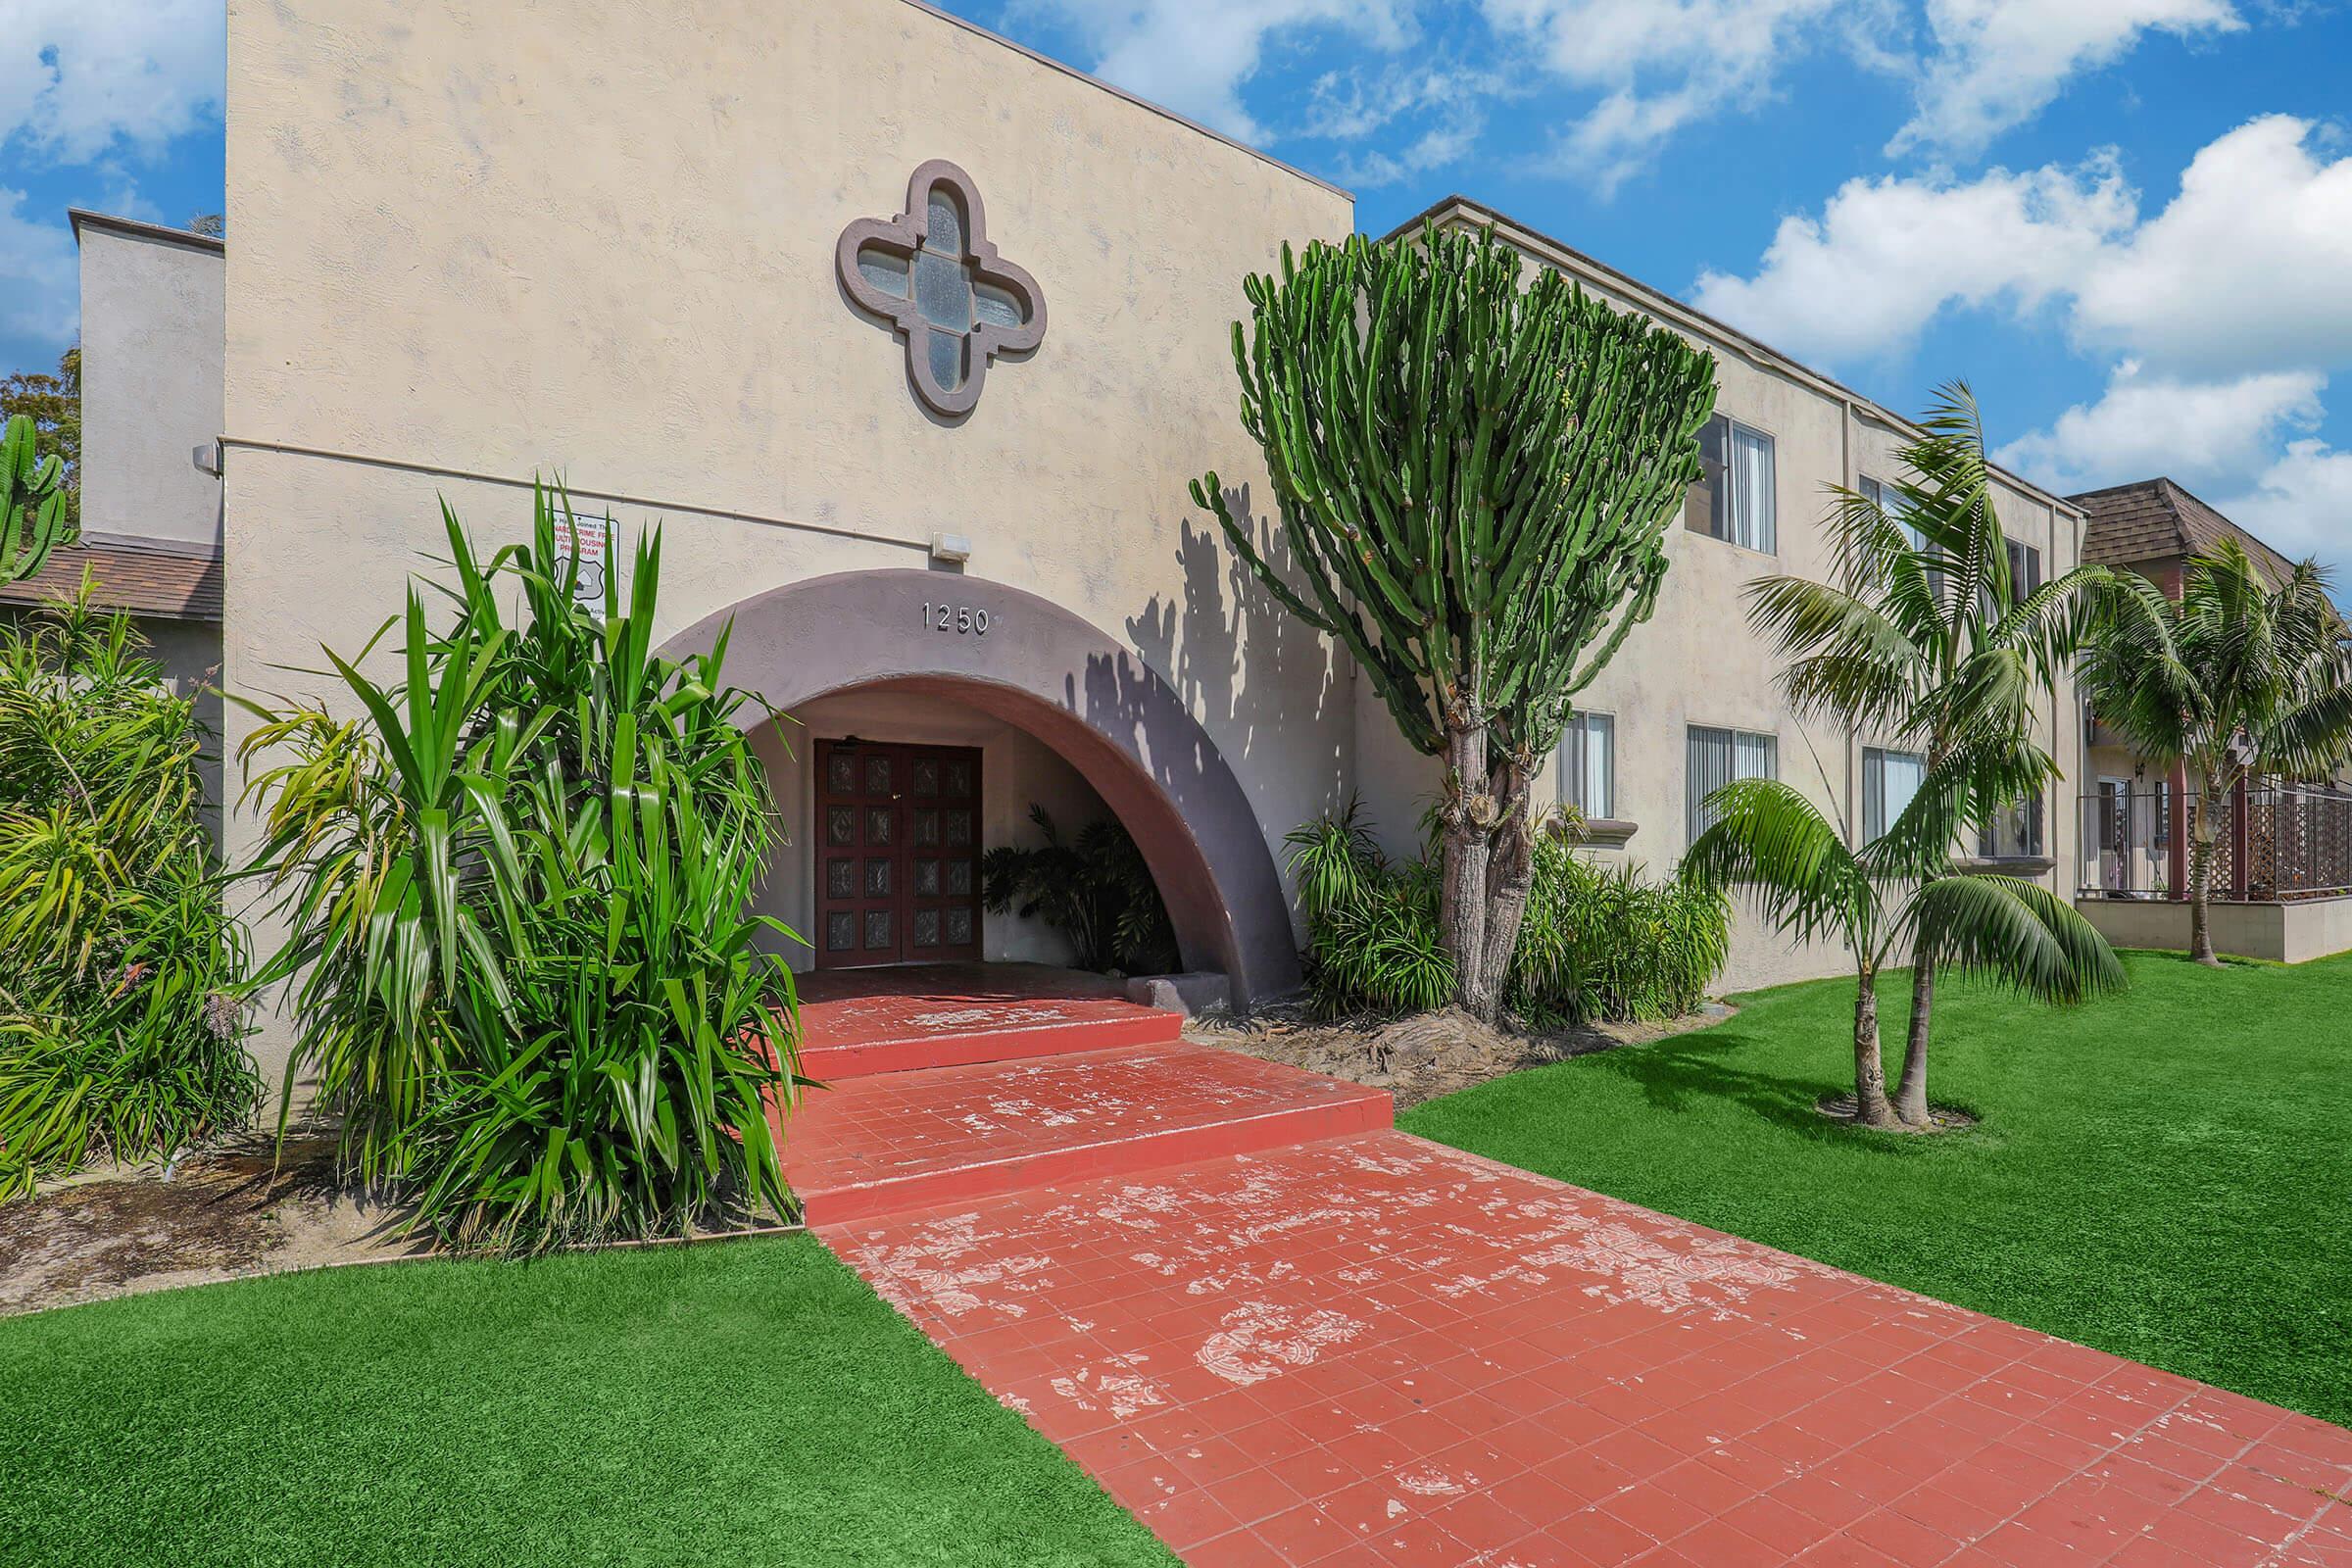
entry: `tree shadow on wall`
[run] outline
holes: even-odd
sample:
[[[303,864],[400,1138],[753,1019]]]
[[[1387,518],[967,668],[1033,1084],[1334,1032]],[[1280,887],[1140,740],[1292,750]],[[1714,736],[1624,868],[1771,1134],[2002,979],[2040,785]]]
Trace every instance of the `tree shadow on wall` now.
[[[1189,516],[1180,520],[1175,558],[1183,579],[1177,597],[1152,596],[1125,627],[1145,665],[1161,676],[1237,771],[1262,824],[1284,830],[1293,824],[1272,817],[1309,816],[1344,805],[1346,760],[1339,705],[1348,700],[1337,648],[1281,605],[1228,544],[1213,519],[1200,527]],[[1139,694],[1121,671],[1088,669],[1087,716],[1099,725],[1115,714],[1123,726],[1140,718]],[[1234,514],[1252,517],[1258,552],[1303,593],[1287,545],[1270,521],[1252,514],[1247,485],[1225,492]],[[1272,797],[1282,781],[1308,781],[1306,797]],[[1165,788],[1171,780],[1155,753],[1152,766]],[[1244,770],[1237,765],[1246,758],[1262,765]]]

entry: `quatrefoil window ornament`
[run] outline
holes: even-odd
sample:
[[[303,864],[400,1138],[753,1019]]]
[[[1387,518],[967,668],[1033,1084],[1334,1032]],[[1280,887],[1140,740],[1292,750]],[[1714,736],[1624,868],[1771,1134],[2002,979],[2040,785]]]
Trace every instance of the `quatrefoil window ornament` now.
[[[1045,299],[1029,271],[1003,259],[987,236],[982,200],[969,175],[951,162],[935,160],[921,164],[910,176],[906,209],[896,220],[860,219],[846,226],[837,243],[837,267],[843,286],[858,307],[891,323],[906,346],[909,378],[922,401],[942,416],[960,416],[976,406],[990,362],[999,355],[1025,353],[1041,343],[1046,323]]]

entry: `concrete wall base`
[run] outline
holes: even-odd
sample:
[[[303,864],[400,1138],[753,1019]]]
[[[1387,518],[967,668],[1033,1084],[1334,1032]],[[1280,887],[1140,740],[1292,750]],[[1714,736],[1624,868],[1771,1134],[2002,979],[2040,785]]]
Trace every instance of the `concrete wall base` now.
[[[2212,901],[2209,906],[2210,929],[2217,953],[2293,964],[2352,950],[2352,896],[2283,902]],[[2115,946],[2186,952],[2189,943],[2190,909],[2185,902],[2079,897],[2076,907]]]

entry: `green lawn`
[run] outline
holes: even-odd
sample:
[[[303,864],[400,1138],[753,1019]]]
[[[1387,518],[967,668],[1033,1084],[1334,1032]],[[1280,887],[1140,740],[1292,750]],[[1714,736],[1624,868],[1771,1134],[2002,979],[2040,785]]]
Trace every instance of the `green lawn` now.
[[[138,1298],[0,1322],[0,1564],[514,1564],[1008,1565],[1166,1565],[1173,1561],[1144,1529],[807,1237],[509,1263],[435,1262],[304,1274]]]
[[[1947,986],[1939,993],[1932,1095],[1982,1116],[1978,1129],[1927,1138],[1855,1132],[1827,1123],[1811,1109],[1819,1095],[1850,1087],[1851,982],[1818,982],[1745,997],[1740,1016],[1703,1032],[1516,1074],[1436,1102],[1400,1118],[1424,1136],[2352,1426],[2352,956],[2290,968],[2246,964],[2205,972],[2175,956],[2133,954],[2131,992],[2070,1011],[2048,1010],[1981,989]],[[1886,977],[1880,1001],[1892,1076],[1908,1005],[1908,974]]]

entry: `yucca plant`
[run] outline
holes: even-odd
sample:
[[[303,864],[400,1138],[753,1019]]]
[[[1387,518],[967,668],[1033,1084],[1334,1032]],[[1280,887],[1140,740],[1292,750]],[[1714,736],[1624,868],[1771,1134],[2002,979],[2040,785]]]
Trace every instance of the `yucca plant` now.
[[[86,571],[75,594],[0,630],[0,1199],[24,1195],[42,1175],[71,1171],[95,1158],[165,1155],[249,1120],[260,1090],[235,996],[246,957],[240,929],[223,914],[196,765],[206,738],[189,699],[172,694],[126,612],[98,610]]]
[[[535,494],[532,544],[481,558],[445,505],[454,614],[435,632],[414,587],[403,615],[388,623],[400,674],[384,683],[329,651],[350,718],[312,701],[252,708],[260,722],[240,751],[265,837],[251,868],[289,933],[255,984],[289,983],[296,1040],[281,1125],[298,1076],[313,1076],[320,1102],[341,1116],[340,1156],[349,1173],[415,1198],[418,1222],[458,1245],[515,1250],[596,1237],[682,1231],[747,1205],[790,1205],[763,1101],[796,1093],[797,1004],[789,970],[755,944],[761,927],[798,939],[748,906],[775,836],[764,775],[737,722],[752,698],[723,684],[726,643],[680,662],[654,656],[661,533],[639,541],[627,600],[609,578],[601,619],[573,602],[577,569],[555,544],[569,502],[543,486]],[[518,590],[522,619],[510,627],[500,601]]]
[[[1687,1014],[1698,1006],[1729,955],[1731,908],[1723,891],[1679,873],[1655,882],[1631,863],[1605,869],[1576,852],[1574,818],[1565,818],[1539,837],[1525,923],[1511,978],[1511,1006],[1522,1018],[1540,1026],[1581,1025],[1594,1021],[1658,1021]]]
[[[1015,910],[1024,918],[1039,918],[1070,938],[1079,967],[1095,971],[1144,974],[1170,971],[1179,962],[1173,927],[1140,848],[1116,818],[1098,818],[1066,842],[1050,812],[1033,802],[1030,814],[1044,841],[1035,847],[1005,845],[989,850],[982,859],[983,904],[990,912]]]
[[[1576,852],[1573,816],[1539,821],[1526,917],[1513,966],[1505,977],[1506,1005],[1522,1022],[1540,1029],[1677,1016],[1695,1008],[1728,955],[1730,907],[1720,890],[1679,876],[1651,883],[1633,867],[1603,870]],[[1451,958],[1440,938],[1438,915],[1441,877],[1432,854],[1396,861],[1383,854],[1353,801],[1345,810],[1302,825],[1287,839],[1308,931],[1307,971],[1310,988],[1325,1013],[1401,1014],[1445,1005],[1453,996]]]

